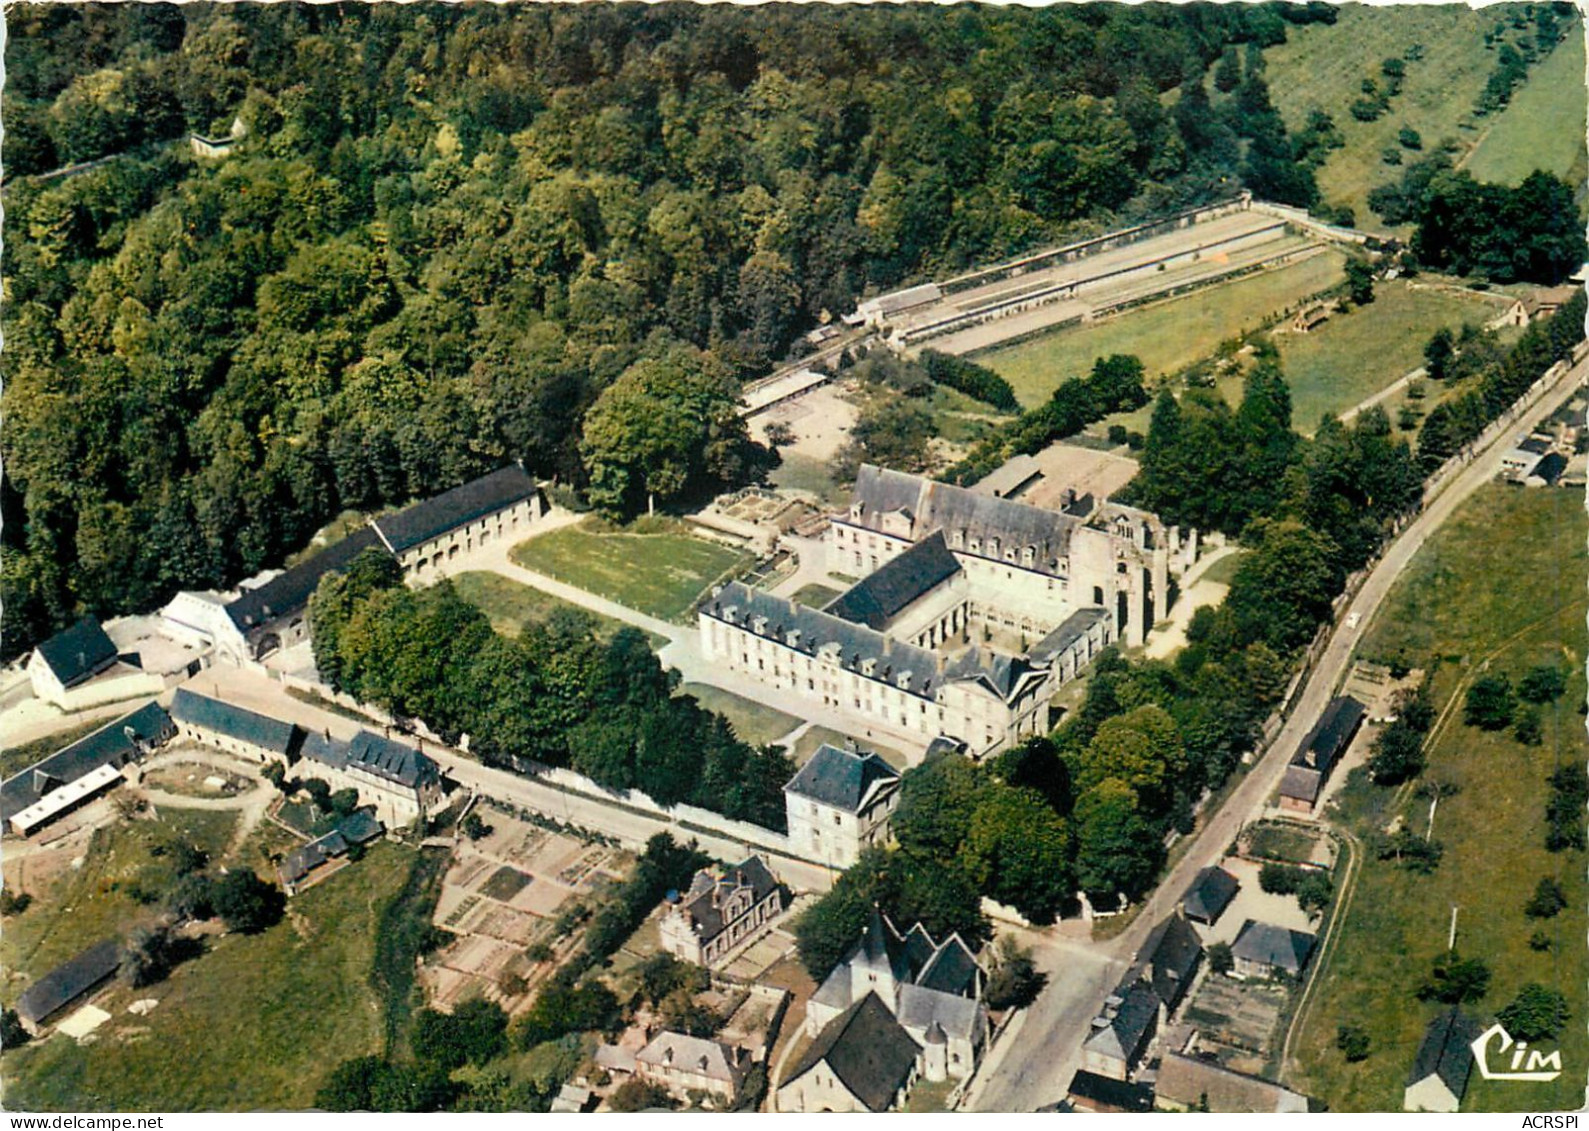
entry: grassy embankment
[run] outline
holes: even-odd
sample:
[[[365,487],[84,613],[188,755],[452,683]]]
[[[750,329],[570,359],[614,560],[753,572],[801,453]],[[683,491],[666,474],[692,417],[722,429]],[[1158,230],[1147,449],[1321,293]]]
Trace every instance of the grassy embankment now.
[[[1472,1079],[1463,1110],[1574,1110],[1582,1101],[1582,1067],[1589,1059],[1585,907],[1589,902],[1583,854],[1544,849],[1545,777],[1559,765],[1585,762],[1584,703],[1586,524],[1581,496],[1566,491],[1517,489],[1487,486],[1417,556],[1364,638],[1363,655],[1437,664],[1433,676],[1433,702],[1452,711],[1434,732],[1423,777],[1453,784],[1460,791],[1438,804],[1433,835],[1445,848],[1435,873],[1423,877],[1366,854],[1339,935],[1319,972],[1320,982],[1293,1052],[1301,1071],[1290,1083],[1342,1111],[1399,1111],[1406,1074],[1437,1005],[1418,1001],[1414,992],[1446,945],[1453,906],[1458,908],[1457,948],[1462,955],[1482,958],[1494,972],[1487,994],[1467,1010],[1487,1025],[1525,982],[1539,981],[1566,994],[1573,1012],[1561,1036],[1539,1046],[1560,1048],[1567,1070],[1555,1084],[1520,1084]],[[1537,748],[1521,745],[1506,731],[1491,733],[1462,725],[1460,696],[1481,668],[1517,677],[1541,663],[1556,663],[1570,674],[1567,695],[1542,711],[1544,740]],[[1399,816],[1420,832],[1428,827],[1429,803],[1411,792],[1351,781],[1334,820],[1361,842]],[[1568,908],[1551,920],[1528,920],[1522,909],[1540,878],[1549,876],[1564,888]],[[1333,1043],[1339,1025],[1359,1025],[1371,1035],[1372,1051],[1362,1063],[1348,1064]],[[1550,950],[1532,950],[1529,939],[1539,929],[1550,939]]]

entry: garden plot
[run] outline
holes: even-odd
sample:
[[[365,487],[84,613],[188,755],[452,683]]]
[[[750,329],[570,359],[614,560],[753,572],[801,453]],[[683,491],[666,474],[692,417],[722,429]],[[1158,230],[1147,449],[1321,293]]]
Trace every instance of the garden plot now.
[[[1279,1019],[1288,998],[1287,989],[1276,985],[1250,982],[1244,983],[1211,974],[1203,982],[1184,1014],[1184,1021],[1197,1030],[1196,1048],[1214,1050],[1221,1063],[1232,1070],[1260,1075],[1272,1051]]]

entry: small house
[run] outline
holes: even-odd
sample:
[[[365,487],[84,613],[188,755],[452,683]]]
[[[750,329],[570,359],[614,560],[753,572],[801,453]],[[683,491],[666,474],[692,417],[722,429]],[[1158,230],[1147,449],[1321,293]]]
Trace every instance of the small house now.
[[[1187,919],[1208,926],[1213,926],[1237,893],[1240,885],[1234,876],[1216,865],[1202,869],[1184,894],[1181,904],[1182,912]]]
[[[745,1049],[711,1040],[664,1030],[635,1055],[636,1075],[664,1088],[676,1098],[684,1099],[692,1092],[705,1092],[725,1107],[736,1099],[749,1065]]]
[[[1364,705],[1348,695],[1332,699],[1318,722],[1305,738],[1286,770],[1279,792],[1279,804],[1282,809],[1310,815],[1331,772],[1349,747],[1367,713]]]
[[[759,856],[753,855],[736,867],[719,873],[707,869],[697,872],[687,893],[667,910],[660,923],[660,941],[664,950],[687,962],[709,967],[721,963],[733,950],[765,934],[783,909],[783,888]]]
[[[1231,947],[1235,977],[1265,979],[1281,974],[1296,978],[1304,969],[1315,947],[1316,939],[1314,935],[1251,920],[1246,920]]]
[[[1092,1021],[1092,1031],[1083,1043],[1082,1066],[1087,1071],[1116,1080],[1127,1080],[1158,1030],[1164,1004],[1148,982],[1138,980],[1120,986],[1106,999],[1103,1012]]]

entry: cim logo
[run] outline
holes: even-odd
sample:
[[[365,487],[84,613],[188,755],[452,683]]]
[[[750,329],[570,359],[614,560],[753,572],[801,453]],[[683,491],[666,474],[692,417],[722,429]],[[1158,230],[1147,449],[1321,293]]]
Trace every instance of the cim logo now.
[[[1516,1042],[1500,1024],[1496,1023],[1474,1040],[1471,1047],[1482,1077],[1486,1079],[1537,1082],[1548,1082],[1560,1077],[1562,1070],[1560,1050],[1545,1053],[1529,1049],[1526,1042]],[[1512,1054],[1504,1068],[1500,1064],[1509,1050]],[[1498,1036],[1500,1042],[1492,1049],[1492,1044]],[[1497,1063],[1492,1065],[1491,1055],[1496,1057]]]

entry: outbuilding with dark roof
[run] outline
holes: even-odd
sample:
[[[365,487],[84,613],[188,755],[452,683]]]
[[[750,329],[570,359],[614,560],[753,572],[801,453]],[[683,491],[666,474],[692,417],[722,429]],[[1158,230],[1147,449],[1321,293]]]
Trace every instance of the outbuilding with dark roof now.
[[[387,549],[395,555],[405,571],[422,573],[440,566],[446,560],[492,541],[523,535],[544,510],[537,482],[519,465],[513,464],[374,521],[372,525]]]
[[[88,948],[35,981],[17,1000],[16,1012],[24,1028],[31,1034],[37,1036],[53,1017],[102,985],[117,973],[120,961],[120,946],[116,939],[108,939]]]
[[[290,762],[295,758],[304,734],[293,724],[179,687],[174,696],[170,713],[184,738],[222,750],[242,755],[260,762],[275,760]]]
[[[373,528],[365,526],[304,561],[284,571],[262,585],[241,591],[238,596],[225,605],[225,613],[243,637],[251,657],[258,659],[280,648],[289,647],[308,639],[307,604],[322,579],[329,573],[342,571],[361,553],[370,550],[383,554],[389,553]]]
[[[1239,890],[1239,881],[1232,875],[1215,864],[1201,870],[1187,890],[1182,900],[1182,912],[1188,920],[1210,926],[1215,923]]]
[[[1315,947],[1315,935],[1252,920],[1246,920],[1231,946],[1235,974],[1239,977],[1268,978],[1280,973],[1295,977],[1304,969]]]
[[[824,608],[824,612],[851,622],[863,624],[877,631],[886,631],[901,613],[940,587],[949,583],[961,574],[961,566],[949,551],[940,530],[889,560]]]
[[[175,732],[175,724],[157,702],[152,701],[106,725],[0,783],[0,816],[10,830],[27,836],[120,780],[119,769],[167,741]]]
[[[1073,1109],[1095,1113],[1147,1112],[1153,1110],[1154,1090],[1150,1085],[1130,1083],[1082,1069],[1074,1074],[1067,1090],[1067,1100]]]
[[[1449,1113],[1458,1111],[1466,1090],[1474,1059],[1471,1043],[1480,1035],[1480,1025],[1454,1006],[1441,1012],[1429,1023],[1409,1073],[1404,1092],[1404,1110]]]
[[[71,626],[40,643],[28,659],[27,670],[35,697],[65,709],[69,708],[67,692],[84,684],[116,666],[119,659],[118,650],[95,617],[89,614]],[[128,672],[136,675],[135,669],[129,667]]]
[[[1293,757],[1282,779],[1279,795],[1281,808],[1310,814],[1324,785],[1340,758],[1347,751],[1367,712],[1365,706],[1349,695],[1332,699]]]

